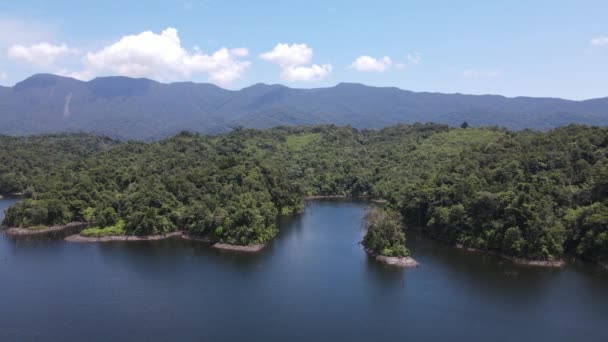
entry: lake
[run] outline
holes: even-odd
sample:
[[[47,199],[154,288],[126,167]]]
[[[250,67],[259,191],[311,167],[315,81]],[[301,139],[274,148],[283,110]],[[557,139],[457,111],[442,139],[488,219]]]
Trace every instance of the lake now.
[[[555,270],[518,266],[494,257],[457,250],[410,233],[407,241],[414,257],[422,265],[416,269],[400,270],[371,261],[358,243],[363,237],[362,217],[369,202],[347,201],[319,201],[308,203],[304,214],[282,220],[278,237],[258,255],[242,255],[214,250],[203,243],[179,240],[97,244],[68,243],[61,240],[14,240],[0,236],[0,341],[119,341],[130,340],[163,341],[397,341],[608,341],[608,273],[595,265],[571,261],[565,269]],[[16,200],[0,199],[0,212]]]

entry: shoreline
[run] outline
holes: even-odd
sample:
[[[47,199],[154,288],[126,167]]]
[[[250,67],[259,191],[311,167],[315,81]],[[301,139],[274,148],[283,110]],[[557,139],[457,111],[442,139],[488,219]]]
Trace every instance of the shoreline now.
[[[419,267],[419,263],[411,257],[392,257],[386,256],[376,253],[371,250],[364,248],[366,253],[375,260],[389,266],[394,266],[402,268],[415,268]]]
[[[220,250],[239,252],[256,253],[261,251],[266,245],[262,244],[242,245],[235,245],[223,243],[215,243],[210,247]]]
[[[213,238],[205,236],[201,236],[191,235],[184,232],[181,236],[181,238],[184,240],[200,242],[211,243],[217,242]]]
[[[345,195],[316,195],[314,196],[306,196],[303,198],[305,202],[306,201],[311,201],[325,199],[344,199],[348,197]]]
[[[386,199],[380,198],[375,198],[371,195],[314,195],[312,196],[304,196],[303,199],[305,201],[311,201],[329,199],[365,199],[369,200],[374,203],[381,204],[389,203]]]
[[[554,260],[546,260],[530,259],[511,256],[500,253],[495,251],[476,249],[478,248],[466,247],[461,244],[457,244],[453,247],[467,252],[480,253],[496,256],[510,261],[514,263],[519,265],[532,266],[542,267],[557,268],[561,268],[566,266],[566,262],[562,259]]]
[[[172,238],[178,236],[183,236],[183,231],[178,231],[165,234],[143,236],[129,235],[117,235],[98,237],[85,237],[78,234],[72,235],[64,238],[65,241],[70,242],[87,243],[106,242],[123,241],[127,242],[140,241],[157,241]]]
[[[63,232],[67,230],[74,229],[87,228],[91,224],[84,222],[70,222],[69,224],[61,225],[51,226],[39,229],[33,229],[25,227],[10,227],[5,229],[6,234],[11,237],[26,236],[36,236],[48,234],[53,233],[58,233]]]

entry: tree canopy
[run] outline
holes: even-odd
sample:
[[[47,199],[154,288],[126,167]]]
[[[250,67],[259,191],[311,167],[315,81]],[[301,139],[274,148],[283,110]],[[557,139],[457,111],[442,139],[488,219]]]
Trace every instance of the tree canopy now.
[[[435,124],[395,125],[381,130],[358,130],[348,126],[280,127],[267,130],[239,129],[225,135],[207,136],[186,132],[155,143],[122,142],[86,135],[67,135],[20,138],[0,137],[0,193],[25,192],[25,199],[7,210],[4,224],[14,226],[52,225],[75,221],[90,221],[102,228],[119,226],[126,234],[149,235],[184,229],[193,234],[208,235],[226,243],[241,244],[264,243],[275,237],[277,217],[302,211],[304,196],[327,195],[371,196],[385,199],[402,224],[425,227],[426,233],[437,239],[521,257],[555,259],[568,252],[592,259],[605,259],[608,254],[608,129],[573,125],[546,132],[525,130],[516,132],[498,128],[456,128]]]

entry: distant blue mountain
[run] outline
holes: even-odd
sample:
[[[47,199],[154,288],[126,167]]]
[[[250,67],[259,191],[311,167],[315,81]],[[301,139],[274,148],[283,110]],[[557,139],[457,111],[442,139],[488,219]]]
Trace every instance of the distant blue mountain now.
[[[492,95],[472,95],[411,92],[392,87],[372,87],[359,84],[342,83],[333,87],[310,89],[295,89],[280,85],[257,84],[237,91],[225,90],[214,85],[188,82],[165,84],[150,80],[124,77],[103,77],[86,82],[49,74],[37,74],[11,87],[0,87],[0,134],[17,135],[72,131],[80,131],[103,134],[122,139],[156,139],[184,130],[212,133],[227,131],[236,126],[265,128],[282,125],[305,125],[324,124],[351,125],[358,128],[378,128],[398,123],[431,122],[459,125],[465,121],[472,125],[496,125],[514,129],[530,128],[544,130],[572,123],[603,126],[608,124],[608,98],[574,101],[555,98],[507,97]]]

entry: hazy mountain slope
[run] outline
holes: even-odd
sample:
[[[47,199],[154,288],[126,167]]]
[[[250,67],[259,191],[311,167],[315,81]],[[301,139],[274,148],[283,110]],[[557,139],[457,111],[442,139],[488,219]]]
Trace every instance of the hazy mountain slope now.
[[[514,129],[532,128],[544,130],[571,123],[606,125],[608,121],[608,98],[578,101],[551,98],[507,97],[492,95],[472,95],[411,92],[392,87],[371,87],[359,84],[342,83],[334,87],[311,89],[294,89],[279,85],[258,84],[236,91],[225,90],[214,85],[186,82],[165,84],[149,80],[123,77],[106,77],[84,82],[69,78],[39,73],[11,87],[0,87],[0,134],[20,135],[24,134],[75,131],[100,133],[119,138],[155,139],[183,130],[191,130],[207,133],[221,132],[240,125],[248,127],[264,128],[282,125],[301,125],[324,124],[352,125],[359,128],[378,128],[397,123],[436,122],[457,125],[466,120],[473,125],[499,125]]]

